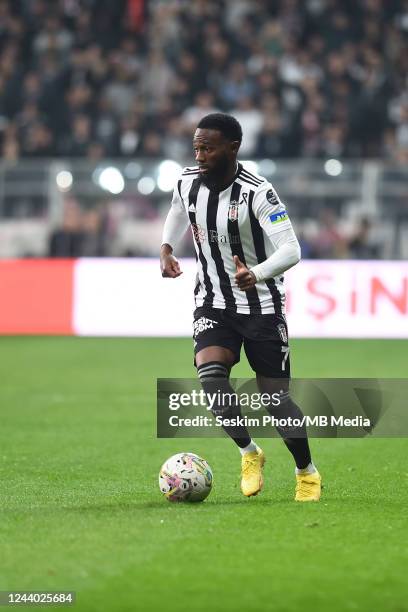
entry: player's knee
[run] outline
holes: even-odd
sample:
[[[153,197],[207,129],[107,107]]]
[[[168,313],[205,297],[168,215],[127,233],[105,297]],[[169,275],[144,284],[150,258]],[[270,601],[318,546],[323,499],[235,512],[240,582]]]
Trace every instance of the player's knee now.
[[[202,366],[206,366],[210,363],[220,363],[230,370],[235,361],[235,356],[231,349],[219,346],[208,346],[198,351],[195,356],[195,360],[198,368]]]
[[[288,393],[289,389],[289,378],[276,378],[268,377],[261,375],[257,373],[256,377],[259,390],[263,393],[266,393],[272,395],[276,393],[284,394]]]
[[[226,417],[234,410],[237,404],[236,394],[232,388],[229,381],[229,367],[220,362],[212,361],[198,366],[197,371],[203,389],[207,396],[207,400],[214,415]]]

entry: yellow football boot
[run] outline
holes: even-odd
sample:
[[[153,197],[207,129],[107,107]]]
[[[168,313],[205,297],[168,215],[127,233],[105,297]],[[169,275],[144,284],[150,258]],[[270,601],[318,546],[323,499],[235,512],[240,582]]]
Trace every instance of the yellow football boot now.
[[[321,489],[322,487],[320,474],[317,471],[313,473],[297,474],[296,477],[296,481],[297,481],[295,493],[295,500],[300,502],[319,501],[321,494]]]
[[[246,453],[242,457],[241,482],[241,489],[243,494],[248,497],[257,495],[261,491],[263,484],[263,474],[262,470],[265,462],[265,456],[262,450],[259,449],[255,451]]]

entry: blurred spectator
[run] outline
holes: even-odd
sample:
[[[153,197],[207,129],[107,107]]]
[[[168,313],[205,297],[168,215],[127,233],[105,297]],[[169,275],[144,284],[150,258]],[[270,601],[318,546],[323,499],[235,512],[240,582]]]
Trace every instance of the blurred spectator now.
[[[318,226],[318,233],[310,250],[311,257],[324,259],[339,258],[343,258],[348,255],[347,246],[347,242],[340,232],[339,227],[339,220],[333,211],[329,209],[322,209],[319,215]]]
[[[7,127],[5,131],[2,146],[2,157],[4,160],[13,162],[17,160],[19,156],[20,152],[20,143],[17,137],[17,127],[15,123],[10,123]]]
[[[351,257],[357,259],[368,259],[377,258],[379,255],[379,245],[374,240],[372,233],[372,222],[367,218],[362,218],[359,225],[350,240],[348,245]]]
[[[165,157],[183,162],[188,158],[191,153],[192,147],[191,138],[189,134],[183,132],[182,123],[179,118],[173,118],[168,123],[166,132],[163,139],[163,153]]]
[[[35,157],[51,157],[55,155],[55,151],[52,132],[45,123],[39,121],[32,124],[28,129],[26,133],[26,137],[23,143],[23,151],[26,156]]]
[[[147,56],[140,85],[141,92],[149,102],[149,106],[155,111],[161,99],[169,93],[174,75],[163,53],[156,48]]]
[[[297,232],[297,236],[298,240],[301,250],[301,255],[303,259],[306,259],[313,258],[313,245],[311,241],[305,236],[304,232],[300,230],[300,231]]]
[[[321,144],[321,153],[322,157],[331,158],[344,158],[347,154],[347,137],[348,135],[345,127],[339,124],[333,123],[325,126],[322,133]]]
[[[82,214],[82,225],[81,223],[82,237],[80,247],[80,255],[83,257],[97,257],[106,255],[106,234],[103,219],[100,210],[94,208],[90,210],[86,211]]]
[[[163,152],[162,149],[162,138],[159,132],[152,130],[148,130],[145,134],[142,141],[141,146],[140,152],[143,157],[149,158],[156,159],[161,157]]]
[[[249,76],[245,63],[236,61],[232,63],[228,73],[224,81],[220,86],[219,91],[219,97],[225,107],[229,108],[234,107],[240,103],[244,99],[251,99],[255,92],[255,84]]]
[[[52,232],[49,242],[49,257],[96,257],[103,256],[107,254],[106,242],[107,238],[106,226],[104,218],[100,209],[94,208],[87,210],[82,210],[78,203],[74,198],[65,200],[62,224]]]
[[[61,152],[68,157],[82,157],[86,155],[92,134],[91,117],[85,114],[79,114],[73,118],[71,126],[73,131],[68,135],[67,135],[62,147]]]
[[[64,54],[68,51],[72,43],[73,35],[65,29],[58,16],[54,14],[46,18],[43,27],[34,38],[33,43],[33,49],[35,53],[40,54],[46,53],[51,51],[60,54],[62,59]]]
[[[265,158],[281,158],[284,147],[283,138],[284,140],[282,121],[281,117],[277,112],[266,117],[261,133],[260,133],[256,149],[260,157]]]
[[[231,112],[241,124],[243,133],[242,143],[240,149],[240,155],[244,157],[253,156],[256,152],[256,148],[259,135],[263,127],[264,119],[264,114],[256,107],[252,98],[248,96],[243,96],[238,99],[238,104]]]
[[[101,96],[97,104],[97,116],[94,123],[94,136],[104,147],[110,156],[117,154],[116,148],[117,128],[117,119],[112,109],[111,103],[106,96]]]
[[[116,58],[110,76],[103,91],[104,95],[108,101],[113,111],[119,116],[123,115],[129,112],[131,108],[132,102],[137,92],[136,84],[132,73],[125,64],[117,62]]]
[[[63,221],[60,227],[55,229],[50,236],[49,247],[49,257],[77,257],[81,255],[83,237],[81,225],[81,212],[78,203],[73,199],[67,199],[64,203]]]
[[[118,141],[117,154],[124,157],[133,156],[137,153],[140,147],[141,139],[141,133],[139,117],[135,113],[124,116],[121,120],[120,125],[120,130],[118,136]]]
[[[87,151],[87,159],[95,161],[101,160],[107,156],[108,152],[102,143],[96,141],[92,141],[88,144]]]
[[[195,127],[202,117],[208,114],[213,113],[218,111],[214,103],[214,97],[211,92],[202,91],[195,97],[193,105],[186,108],[181,117],[189,130],[195,129]]]
[[[303,139],[302,152],[305,157],[318,157],[322,144],[322,133],[324,121],[325,107],[325,100],[319,93],[315,93],[310,96],[302,113],[301,118],[301,124],[303,135]]]

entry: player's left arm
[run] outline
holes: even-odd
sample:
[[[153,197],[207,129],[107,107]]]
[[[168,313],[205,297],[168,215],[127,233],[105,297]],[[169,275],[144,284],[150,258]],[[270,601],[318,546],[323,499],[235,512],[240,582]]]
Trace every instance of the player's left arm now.
[[[255,278],[255,282],[263,281],[281,274],[299,262],[301,257],[301,253],[300,246],[294,231],[284,204],[280,200],[276,192],[270,183],[264,183],[259,188],[254,196],[253,205],[253,211],[262,228],[272,243],[275,250],[265,261],[251,268],[250,271]]]

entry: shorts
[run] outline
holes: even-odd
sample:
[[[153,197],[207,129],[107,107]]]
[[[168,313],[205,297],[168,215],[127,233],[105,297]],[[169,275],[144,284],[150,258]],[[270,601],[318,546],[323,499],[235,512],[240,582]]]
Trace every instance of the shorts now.
[[[240,352],[243,345],[250,366],[256,373],[266,377],[279,378],[290,378],[290,363],[287,326],[285,316],[276,314],[252,315],[240,314],[225,310],[206,307],[198,307],[194,313],[193,333],[194,343],[194,354],[209,346],[220,346],[231,350],[234,355],[234,365],[240,361]]]

